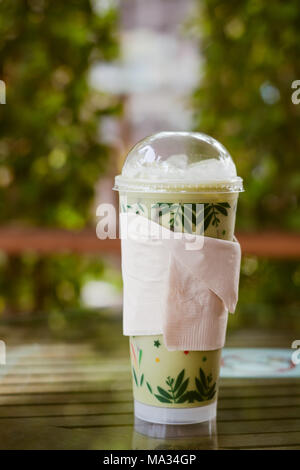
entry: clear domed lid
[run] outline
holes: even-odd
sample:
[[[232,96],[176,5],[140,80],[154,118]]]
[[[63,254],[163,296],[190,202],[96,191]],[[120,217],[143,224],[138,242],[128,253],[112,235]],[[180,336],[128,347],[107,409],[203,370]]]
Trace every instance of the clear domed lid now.
[[[242,179],[237,176],[235,165],[229,153],[218,141],[207,135],[202,133],[176,132],[162,132],[148,137],[136,144],[128,154],[122,170],[122,174],[116,176],[114,189],[120,191],[168,192],[173,190],[182,192],[199,191],[238,192],[243,191]]]

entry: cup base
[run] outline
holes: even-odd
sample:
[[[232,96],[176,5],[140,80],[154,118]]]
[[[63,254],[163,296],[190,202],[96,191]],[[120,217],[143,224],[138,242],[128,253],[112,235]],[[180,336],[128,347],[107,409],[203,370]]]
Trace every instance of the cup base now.
[[[136,417],[144,421],[152,423],[177,425],[201,423],[202,422],[214,420],[216,417],[217,401],[207,406],[187,408],[170,408],[158,407],[144,404],[135,400],[134,403],[134,412]]]

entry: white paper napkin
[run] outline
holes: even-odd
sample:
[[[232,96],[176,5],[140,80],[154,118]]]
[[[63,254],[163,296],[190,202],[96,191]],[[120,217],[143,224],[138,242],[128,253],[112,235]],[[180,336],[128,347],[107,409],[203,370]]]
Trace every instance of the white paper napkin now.
[[[141,216],[129,213],[120,215],[120,221],[122,241],[122,270],[124,287],[123,328],[124,335],[146,335],[163,334],[166,347],[170,350],[209,350],[218,349],[224,346],[228,314],[228,310],[233,313],[237,304],[241,253],[238,241],[231,242],[213,238],[172,232]]]

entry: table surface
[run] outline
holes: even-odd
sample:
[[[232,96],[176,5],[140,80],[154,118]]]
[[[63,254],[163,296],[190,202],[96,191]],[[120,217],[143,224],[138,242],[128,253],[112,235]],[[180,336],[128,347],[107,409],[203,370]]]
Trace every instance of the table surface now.
[[[218,407],[217,432],[212,436],[198,435],[181,439],[169,438],[159,439],[142,435],[134,426],[131,381],[126,339],[122,338],[120,322],[116,321],[113,328],[109,331],[109,326],[104,326],[106,341],[97,344],[84,340],[47,339],[32,335],[30,328],[20,336],[18,327],[14,326],[2,330],[7,346],[7,360],[5,366],[0,366],[0,416],[1,430],[0,449],[122,449],[300,449],[300,378],[269,378],[249,379],[231,378],[221,379]],[[227,346],[290,347],[293,336],[276,332],[256,332],[243,330],[229,335]],[[106,332],[111,331],[110,337]]]

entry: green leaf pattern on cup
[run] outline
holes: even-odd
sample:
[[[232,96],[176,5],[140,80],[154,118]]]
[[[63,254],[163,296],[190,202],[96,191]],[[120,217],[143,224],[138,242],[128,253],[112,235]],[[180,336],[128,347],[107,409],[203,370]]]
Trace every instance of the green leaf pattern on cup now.
[[[228,211],[231,207],[228,202],[207,203],[199,204],[194,203],[190,204],[176,203],[159,202],[151,206],[155,210],[156,218],[162,226],[162,217],[168,214],[168,227],[173,231],[183,230],[188,233],[194,233],[199,226],[201,226],[203,234],[211,224],[216,228],[220,225],[221,220],[220,217],[228,217]],[[139,202],[132,204],[121,204],[121,212],[130,212],[141,215],[147,214],[146,208]]]
[[[196,229],[196,227],[202,226],[204,233],[211,224],[217,228],[220,223],[220,216],[228,216],[228,210],[231,205],[227,202],[221,202],[219,203],[190,204],[162,203],[158,203],[152,206],[157,209],[157,215],[160,224],[163,215],[168,214],[170,215],[169,222],[170,230],[174,231],[178,227],[184,228],[184,232],[193,233]]]
[[[145,209],[142,204],[138,202],[139,203],[131,204],[121,204],[121,212],[132,212],[138,215],[144,214],[145,213]]]
[[[184,368],[178,375],[175,382],[174,378],[167,377],[166,384],[168,387],[167,391],[161,387],[157,386],[158,393],[154,395],[160,402],[167,403],[179,403],[183,395],[187,388],[189,382],[189,378],[183,381],[185,372]]]
[[[228,216],[228,211],[226,210],[230,208],[230,207],[229,203],[225,202],[223,203],[215,203],[217,204],[212,203],[204,204],[204,231],[207,230],[207,229],[211,222],[213,226],[218,227],[220,223],[219,217],[221,213],[224,216]]]
[[[185,370],[183,369],[178,375],[174,384],[174,378],[167,377],[166,384],[169,388],[166,390],[159,386],[157,388],[159,394],[154,394],[157,399],[158,400],[163,403],[173,403],[178,404],[187,402],[192,403],[212,400],[216,393],[216,381],[211,386],[212,379],[212,375],[205,376],[204,371],[200,367],[199,374],[199,378],[195,376],[195,381],[196,389],[187,391],[187,389],[189,382],[189,378],[184,380]]]
[[[206,377],[202,369],[203,368],[200,368],[199,373],[200,377],[199,378],[195,377],[195,382],[197,391],[196,393],[201,396],[202,400],[210,400],[215,396],[216,392],[216,385],[215,381],[211,386],[210,383],[212,382],[212,378],[211,374]]]
[[[132,368],[134,380],[137,386],[138,386],[138,382],[136,372],[134,368],[135,367]]]
[[[157,393],[155,393],[149,381],[145,380],[145,373],[140,371],[143,353],[141,348],[135,347],[134,342],[131,342],[132,366],[132,373],[134,385],[139,388],[145,383],[149,393],[153,395],[160,403],[177,404],[201,402],[212,400],[216,394],[216,382],[213,383],[212,373],[206,375],[203,369],[200,367],[199,372],[199,376],[194,377],[195,389],[187,389],[192,382],[189,377],[185,377],[185,369],[182,369],[179,373],[176,378],[168,376],[165,381],[165,386],[157,386]],[[207,361],[205,356],[202,359],[203,362]]]
[[[132,357],[132,374],[134,382],[137,387],[142,387],[144,382],[144,373],[140,374],[138,371],[139,367],[140,368],[142,357],[143,352],[141,348],[135,348],[134,343],[130,342],[131,351]]]
[[[151,386],[147,381],[146,383],[147,387],[150,393],[153,394],[152,387]]]

